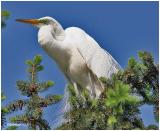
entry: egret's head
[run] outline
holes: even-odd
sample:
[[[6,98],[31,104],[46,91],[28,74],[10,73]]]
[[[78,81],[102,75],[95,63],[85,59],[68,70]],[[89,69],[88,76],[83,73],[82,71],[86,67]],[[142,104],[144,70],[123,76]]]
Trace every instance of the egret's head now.
[[[42,27],[44,27],[43,29],[50,28],[48,29],[52,29],[51,30],[52,35],[58,39],[63,39],[64,37],[64,31],[62,27],[54,18],[46,16],[47,17],[43,17],[38,19],[18,19],[15,21],[26,23],[31,24],[36,27],[39,27],[37,28],[42,29]]]
[[[16,21],[25,23],[32,24],[32,25],[37,27],[40,28],[43,26],[50,25],[52,25],[54,28],[54,26],[58,26],[59,24],[56,20],[51,17],[50,17],[46,16],[48,17],[44,17],[37,19],[17,19]]]

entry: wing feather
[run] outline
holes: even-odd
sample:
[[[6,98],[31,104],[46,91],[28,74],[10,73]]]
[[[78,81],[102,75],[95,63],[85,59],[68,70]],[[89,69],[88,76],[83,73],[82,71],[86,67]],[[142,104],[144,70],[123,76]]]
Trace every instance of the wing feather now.
[[[97,42],[90,36],[81,29],[76,27],[70,27],[65,30],[65,33],[71,37],[73,41],[73,46],[77,46],[76,47],[82,56],[85,60],[87,65],[93,73],[97,75],[97,77],[105,77],[109,78],[113,73],[115,73],[121,68],[117,62],[108,52],[101,48]]]

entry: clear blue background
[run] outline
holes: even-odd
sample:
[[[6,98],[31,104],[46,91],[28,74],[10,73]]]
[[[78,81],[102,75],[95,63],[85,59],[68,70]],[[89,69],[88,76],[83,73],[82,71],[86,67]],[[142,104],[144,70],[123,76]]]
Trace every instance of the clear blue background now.
[[[40,53],[43,57],[43,61],[42,64],[45,65],[45,70],[39,74],[39,81],[51,80],[55,80],[55,86],[40,95],[44,96],[49,93],[54,94],[63,94],[66,81],[63,75],[60,71],[56,65],[54,61],[51,60],[43,50],[38,43],[37,38],[37,29],[32,27],[31,25],[16,22],[15,19],[20,18],[38,18],[46,16],[50,16],[58,20],[64,28],[75,26],[79,27],[86,31],[90,35],[105,49],[117,60],[122,67],[126,66],[129,57],[133,56],[137,58],[137,52],[141,50],[148,51],[152,53],[154,57],[156,62],[158,62],[158,45],[159,39],[158,28],[158,9],[159,7],[158,2],[2,2],[2,9],[7,10],[11,12],[11,16],[7,22],[7,27],[2,30],[2,45],[1,43],[2,51],[2,89],[7,97],[7,99],[2,103],[5,105],[13,100],[21,98],[27,98],[21,96],[19,91],[16,88],[16,80],[27,80],[26,65],[24,64],[24,60],[34,58],[32,57]],[[58,104],[55,106],[51,106],[45,110],[45,116],[49,121],[52,126],[55,122],[56,115],[59,111],[61,106],[62,105]],[[153,115],[151,106],[142,106],[142,117],[146,125],[154,123]],[[18,113],[16,113],[9,115],[12,116]]]

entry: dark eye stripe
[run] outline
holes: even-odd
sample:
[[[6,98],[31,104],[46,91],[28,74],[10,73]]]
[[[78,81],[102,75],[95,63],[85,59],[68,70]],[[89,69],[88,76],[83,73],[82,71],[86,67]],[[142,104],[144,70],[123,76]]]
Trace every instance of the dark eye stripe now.
[[[48,20],[47,19],[43,19],[39,21],[42,23],[47,24],[48,22]]]

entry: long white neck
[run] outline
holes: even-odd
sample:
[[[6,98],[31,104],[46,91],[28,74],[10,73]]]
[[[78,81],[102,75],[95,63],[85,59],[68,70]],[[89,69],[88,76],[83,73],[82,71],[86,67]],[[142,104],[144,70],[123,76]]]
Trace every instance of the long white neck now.
[[[65,34],[63,28],[60,26],[46,25],[41,27],[40,28],[38,34],[38,42],[43,46],[47,44],[52,42],[53,44],[53,41],[63,41],[65,37]]]
[[[45,26],[41,27],[38,33],[38,41],[42,47],[51,58],[55,60],[58,65],[59,65],[62,70],[65,70],[66,67],[64,67],[66,64],[62,62],[65,62],[65,60],[68,60],[70,55],[68,54],[72,51],[68,51],[71,49],[68,49],[68,45],[64,43],[67,43],[65,42],[64,41],[65,37],[64,32],[65,31],[61,30],[58,35],[58,32],[55,36],[55,32],[53,32],[53,28],[50,26]]]
[[[40,27],[40,28],[38,32],[38,41],[42,47],[46,46],[48,42],[49,43],[52,42],[54,38],[53,37],[51,32],[52,30],[50,26],[44,26]]]

